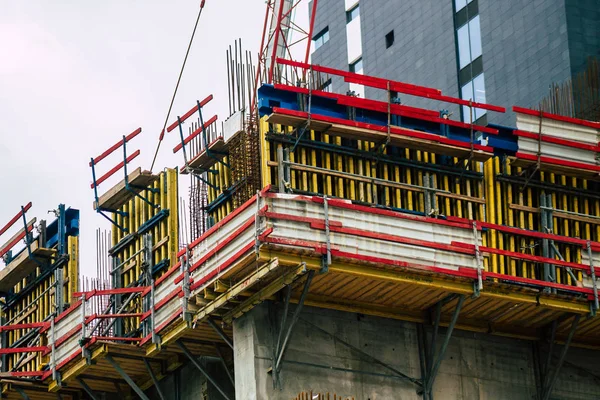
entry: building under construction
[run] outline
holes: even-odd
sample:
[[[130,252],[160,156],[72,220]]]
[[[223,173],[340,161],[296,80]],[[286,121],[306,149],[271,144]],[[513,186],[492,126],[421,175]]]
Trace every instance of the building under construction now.
[[[98,279],[89,282],[79,277],[79,212],[60,204],[51,223],[30,218],[32,204],[25,205],[0,231],[0,236],[18,224],[20,230],[0,248],[6,266],[0,271],[1,303],[1,392],[4,399],[100,399],[112,396],[148,399],[545,399],[591,399],[600,398],[600,322],[596,267],[600,264],[600,123],[520,105],[492,105],[448,96],[437,89],[312,64],[290,58],[288,30],[296,2],[269,1],[262,46],[256,66],[238,43],[227,54],[230,115],[222,124],[209,112],[213,96],[201,92],[190,110],[171,120],[159,137],[181,155],[181,167],[153,172],[135,166],[137,129],[89,161],[94,209],[111,222],[110,234],[98,229]],[[332,78],[380,92],[378,100],[328,91],[327,84]],[[513,127],[473,123],[476,110],[516,114]],[[456,121],[447,113],[448,105],[467,107],[471,122]],[[435,109],[414,107],[411,98],[425,98],[440,105]],[[312,17],[305,34],[311,39],[317,0],[311,1]],[[123,160],[113,167],[105,159],[118,151]],[[115,173],[123,179],[111,188],[103,185]],[[179,196],[190,181],[188,205]]]

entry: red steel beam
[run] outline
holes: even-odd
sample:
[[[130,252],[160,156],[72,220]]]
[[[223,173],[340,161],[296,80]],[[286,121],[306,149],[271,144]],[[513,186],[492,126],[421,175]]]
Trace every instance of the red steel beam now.
[[[48,322],[39,322],[35,323],[17,324],[2,326],[0,326],[0,332],[7,331],[23,329],[38,328],[43,328],[48,326],[51,324]]]
[[[9,251],[21,240],[29,233],[33,231],[33,225],[29,225],[26,232],[24,228],[12,241],[11,241],[4,246],[4,247],[0,249],[0,258],[4,256]]]
[[[167,132],[170,132],[178,126],[180,120],[182,123],[195,113],[198,109],[198,104],[197,104],[193,107],[187,112],[182,116],[177,119],[177,120],[167,127]],[[200,107],[203,107],[213,99],[213,95],[212,94],[208,96],[205,99],[200,102]]]
[[[554,240],[563,243],[578,245],[583,247],[587,246],[588,241],[583,239],[564,236],[540,232],[494,224],[488,222],[476,221],[478,227],[497,230],[499,231],[516,235],[534,237],[534,238]],[[600,248],[600,242],[590,242],[592,247]],[[447,220],[451,221],[456,220],[462,220],[454,217],[447,217]]]
[[[114,167],[109,171],[99,178],[95,183],[91,183],[90,186],[92,188],[97,187],[106,180],[119,170],[124,167],[125,163],[124,161],[122,161]],[[126,162],[129,163],[130,162],[140,154],[140,150],[136,150],[136,151],[126,158]]]
[[[314,71],[339,76],[346,78],[355,79],[359,80],[361,84],[372,87],[381,88],[387,90],[389,85],[389,90],[401,92],[409,90],[415,93],[436,95],[440,95],[441,91],[438,89],[401,82],[388,80],[381,78],[368,76],[318,65],[312,65],[296,61],[279,58],[276,60],[280,64],[306,69],[311,69]]]
[[[415,111],[410,111],[406,106],[396,105],[391,105],[390,109],[394,115],[395,114],[406,117],[420,119],[432,122],[468,129],[472,127],[475,131],[479,131],[485,133],[497,135],[499,131],[495,129],[478,125],[473,125],[458,121],[448,119],[440,118],[438,113],[434,113],[434,115],[422,113],[419,108],[409,107],[415,109]],[[357,97],[345,96],[341,96],[337,99],[339,104],[360,108],[364,108],[382,112],[387,112],[387,103],[373,100],[363,99]]]
[[[103,160],[105,158],[113,152],[123,145],[123,140],[120,140],[120,141],[116,143],[100,155],[93,160],[93,163],[96,164]],[[128,142],[139,134],[142,130],[142,128],[140,127],[125,137],[125,142]],[[90,162],[89,164],[90,168],[92,166],[92,162]]]
[[[541,140],[544,142],[551,143],[564,146],[595,152],[600,152],[600,145],[593,145],[576,141],[565,139],[547,135],[541,135]],[[540,134],[531,132],[519,130],[514,130],[513,133],[516,136],[523,137],[536,140],[540,140]]]
[[[539,160],[543,163],[552,164],[581,170],[581,169],[585,170],[594,171],[600,173],[600,166],[591,164],[558,159],[557,158],[541,156]],[[537,155],[518,152],[514,155],[518,158],[533,161],[537,161],[538,159]]]
[[[217,121],[218,117],[215,115],[207,121],[205,122],[203,126],[197,129],[184,139],[184,142],[179,144],[173,148],[173,153],[177,152],[183,148],[183,144],[187,144],[204,130],[209,128],[211,124],[212,124]]]
[[[397,127],[393,127],[389,130],[392,134],[425,140],[429,140],[457,147],[466,148],[471,148],[470,143],[452,139],[439,135],[419,132]],[[316,114],[312,114],[310,119],[330,124],[336,124],[371,130],[382,132],[387,132],[387,127],[368,123],[364,123]],[[304,118],[308,118],[308,113],[299,111],[286,109],[282,108],[274,107],[272,112],[281,114]],[[493,152],[493,147],[474,144],[473,149],[489,152]]]
[[[34,347],[30,347],[10,348],[6,348],[0,349],[0,354],[16,354],[21,353],[38,352],[42,352],[49,348],[46,346],[36,346]]]
[[[32,203],[30,202],[25,206],[24,206],[22,210],[17,213],[7,224],[0,229],[0,236],[3,234],[14,224],[22,217],[24,212],[26,212],[32,207]]]
[[[341,104],[344,104],[343,101],[350,101],[356,99],[366,106],[356,106],[360,108],[366,108],[378,111],[387,112],[388,103],[372,100],[365,99],[318,90],[311,90],[313,95],[335,99]],[[403,105],[395,104],[391,104],[390,108],[393,114],[402,115],[401,112],[410,112],[424,115],[432,117],[436,117],[440,115],[436,111]],[[308,95],[310,91],[306,88],[281,84],[274,84],[274,89],[284,90]]]
[[[517,106],[513,106],[513,111],[519,113],[525,114],[538,117],[542,116],[544,118],[555,120],[557,121],[571,123],[592,128],[596,129],[600,129],[600,122],[591,121],[570,117],[549,113],[544,111],[534,110],[522,107]]]
[[[495,254],[512,258],[535,262],[538,263],[548,263],[564,267],[568,267],[579,270],[590,271],[590,266],[588,265],[558,260],[551,258],[526,254],[482,246],[478,249],[483,253]],[[452,241],[452,244],[470,250],[475,251],[475,246],[467,243],[457,242]]]

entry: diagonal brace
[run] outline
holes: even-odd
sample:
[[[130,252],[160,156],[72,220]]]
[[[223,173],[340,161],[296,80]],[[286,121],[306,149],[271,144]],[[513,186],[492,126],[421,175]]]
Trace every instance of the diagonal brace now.
[[[349,343],[345,341],[331,333],[304,319],[301,320],[308,325],[313,329],[318,331],[330,337],[339,343],[352,350],[367,360],[383,367],[391,371],[395,374],[400,378],[412,383],[417,386],[422,386],[420,380],[411,377],[405,374],[393,367],[381,361]]]
[[[182,341],[178,340],[176,344],[196,367],[206,378],[221,394],[226,400],[231,400],[230,398],[208,373],[200,364],[195,357],[194,357],[183,343]]]
[[[150,363],[149,362],[145,357],[143,360],[146,368],[150,376],[154,386],[160,399],[160,400],[164,400],[166,399],[161,390],[159,384],[158,380],[154,372],[151,367]]]
[[[574,316],[566,341],[563,346],[558,359],[551,374],[548,370],[546,375],[543,380],[541,400],[547,400],[549,399],[561,368],[571,343],[573,337],[578,325],[581,318],[580,313]]]
[[[77,380],[84,390],[90,397],[93,400],[99,400],[98,396],[96,396],[96,394],[87,384],[81,377],[78,377]]]
[[[425,373],[422,378],[423,386],[423,395],[425,399],[430,399],[432,388],[440,366],[445,356],[446,351],[460,312],[465,300],[465,295],[458,296],[457,303],[440,349],[437,351],[436,343],[441,315],[441,311],[442,305],[454,299],[454,295],[437,303],[435,312],[434,329],[431,342],[429,346],[425,345],[423,354],[426,361],[422,367],[422,369]],[[423,339],[426,339],[424,334]]]
[[[121,367],[112,357],[109,353],[105,356],[107,360],[123,378],[129,385],[138,395],[142,400],[150,400],[146,395],[141,389]]]
[[[212,318],[208,318],[207,321],[208,323],[215,331],[226,343],[232,350],[234,349],[233,342],[231,338],[214,322]]]

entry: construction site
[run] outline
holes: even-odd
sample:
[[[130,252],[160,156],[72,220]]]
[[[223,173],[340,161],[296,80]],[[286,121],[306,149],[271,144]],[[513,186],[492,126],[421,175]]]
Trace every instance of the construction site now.
[[[83,278],[80,262],[80,212],[70,205],[68,192],[49,220],[37,219],[32,202],[12,211],[13,219],[0,222],[0,341],[2,398],[27,400],[131,398],[169,400],[203,400],[562,399],[600,399],[600,323],[597,273],[600,266],[600,79],[597,63],[589,65],[587,98],[579,98],[578,82],[559,83],[541,104],[489,104],[450,96],[438,89],[314,64],[310,58],[318,0],[268,0],[258,57],[236,41],[227,51],[221,79],[227,79],[228,93],[200,93],[189,109],[174,109],[157,141],[181,158],[178,167],[138,165],[139,141],[158,139],[143,129],[113,133],[114,145],[89,155],[89,165],[72,166],[90,170],[89,205],[106,220],[96,231],[96,277]],[[475,118],[478,111],[512,116],[512,126],[497,125]],[[228,98],[229,115],[215,115],[210,108],[215,97]],[[301,4],[309,9],[308,26],[299,27],[292,16]],[[351,84],[352,90],[340,94],[331,90],[331,79]],[[466,110],[463,120],[448,113],[449,106]],[[422,108],[411,99],[426,99],[432,107]],[[305,36],[291,44],[292,30]]]

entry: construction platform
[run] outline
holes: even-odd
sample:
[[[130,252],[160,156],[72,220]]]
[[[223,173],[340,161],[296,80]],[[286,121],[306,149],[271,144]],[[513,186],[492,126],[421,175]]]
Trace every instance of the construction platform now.
[[[94,167],[110,152],[126,144],[132,134],[92,161],[97,212],[111,212],[110,246],[100,246],[112,287],[71,291],[70,301],[26,321],[3,325],[2,330],[13,334],[0,353],[11,358],[11,369],[3,372],[3,394],[10,399],[27,394],[32,400],[53,395],[95,397],[99,391],[148,398],[145,390],[158,384],[185,363],[191,363],[227,399],[227,392],[198,361],[199,355],[218,361],[229,378],[228,386],[239,386],[230,369],[239,353],[235,347],[237,329],[264,302],[283,306],[273,352],[259,360],[271,362],[271,368],[258,371],[272,377],[274,387],[281,387],[281,365],[303,306],[418,324],[419,339],[434,344],[416,355],[423,365],[420,378],[396,371],[396,375],[428,395],[454,330],[550,344],[549,359],[555,346],[600,350],[596,267],[600,261],[600,198],[594,159],[598,146],[599,124],[517,108],[517,129],[453,121],[443,112],[325,92],[307,85],[315,83],[311,76],[305,86],[263,85],[256,94],[259,113],[225,142],[224,136],[207,132],[216,117],[203,124],[201,118],[206,98],[172,124],[168,130],[179,128],[181,142],[173,151],[183,150],[185,167],[153,175],[138,168],[98,198],[96,188],[105,178],[130,162],[136,152],[96,181]],[[494,112],[504,112],[504,108],[446,97],[437,90],[328,69],[348,81],[390,91],[394,88],[416,95]],[[197,177],[190,201],[198,207],[191,214],[195,224],[206,227],[181,244],[182,226],[186,213],[178,198],[178,171]],[[199,124],[184,138],[182,123],[199,112]],[[440,326],[446,327],[445,345],[437,350],[435,342]],[[553,374],[545,376],[540,386],[547,393],[552,392]],[[20,355],[32,358],[27,367],[21,367]],[[312,74],[315,66],[295,63]],[[556,372],[565,359],[561,352]],[[40,337],[35,343],[21,338]]]

